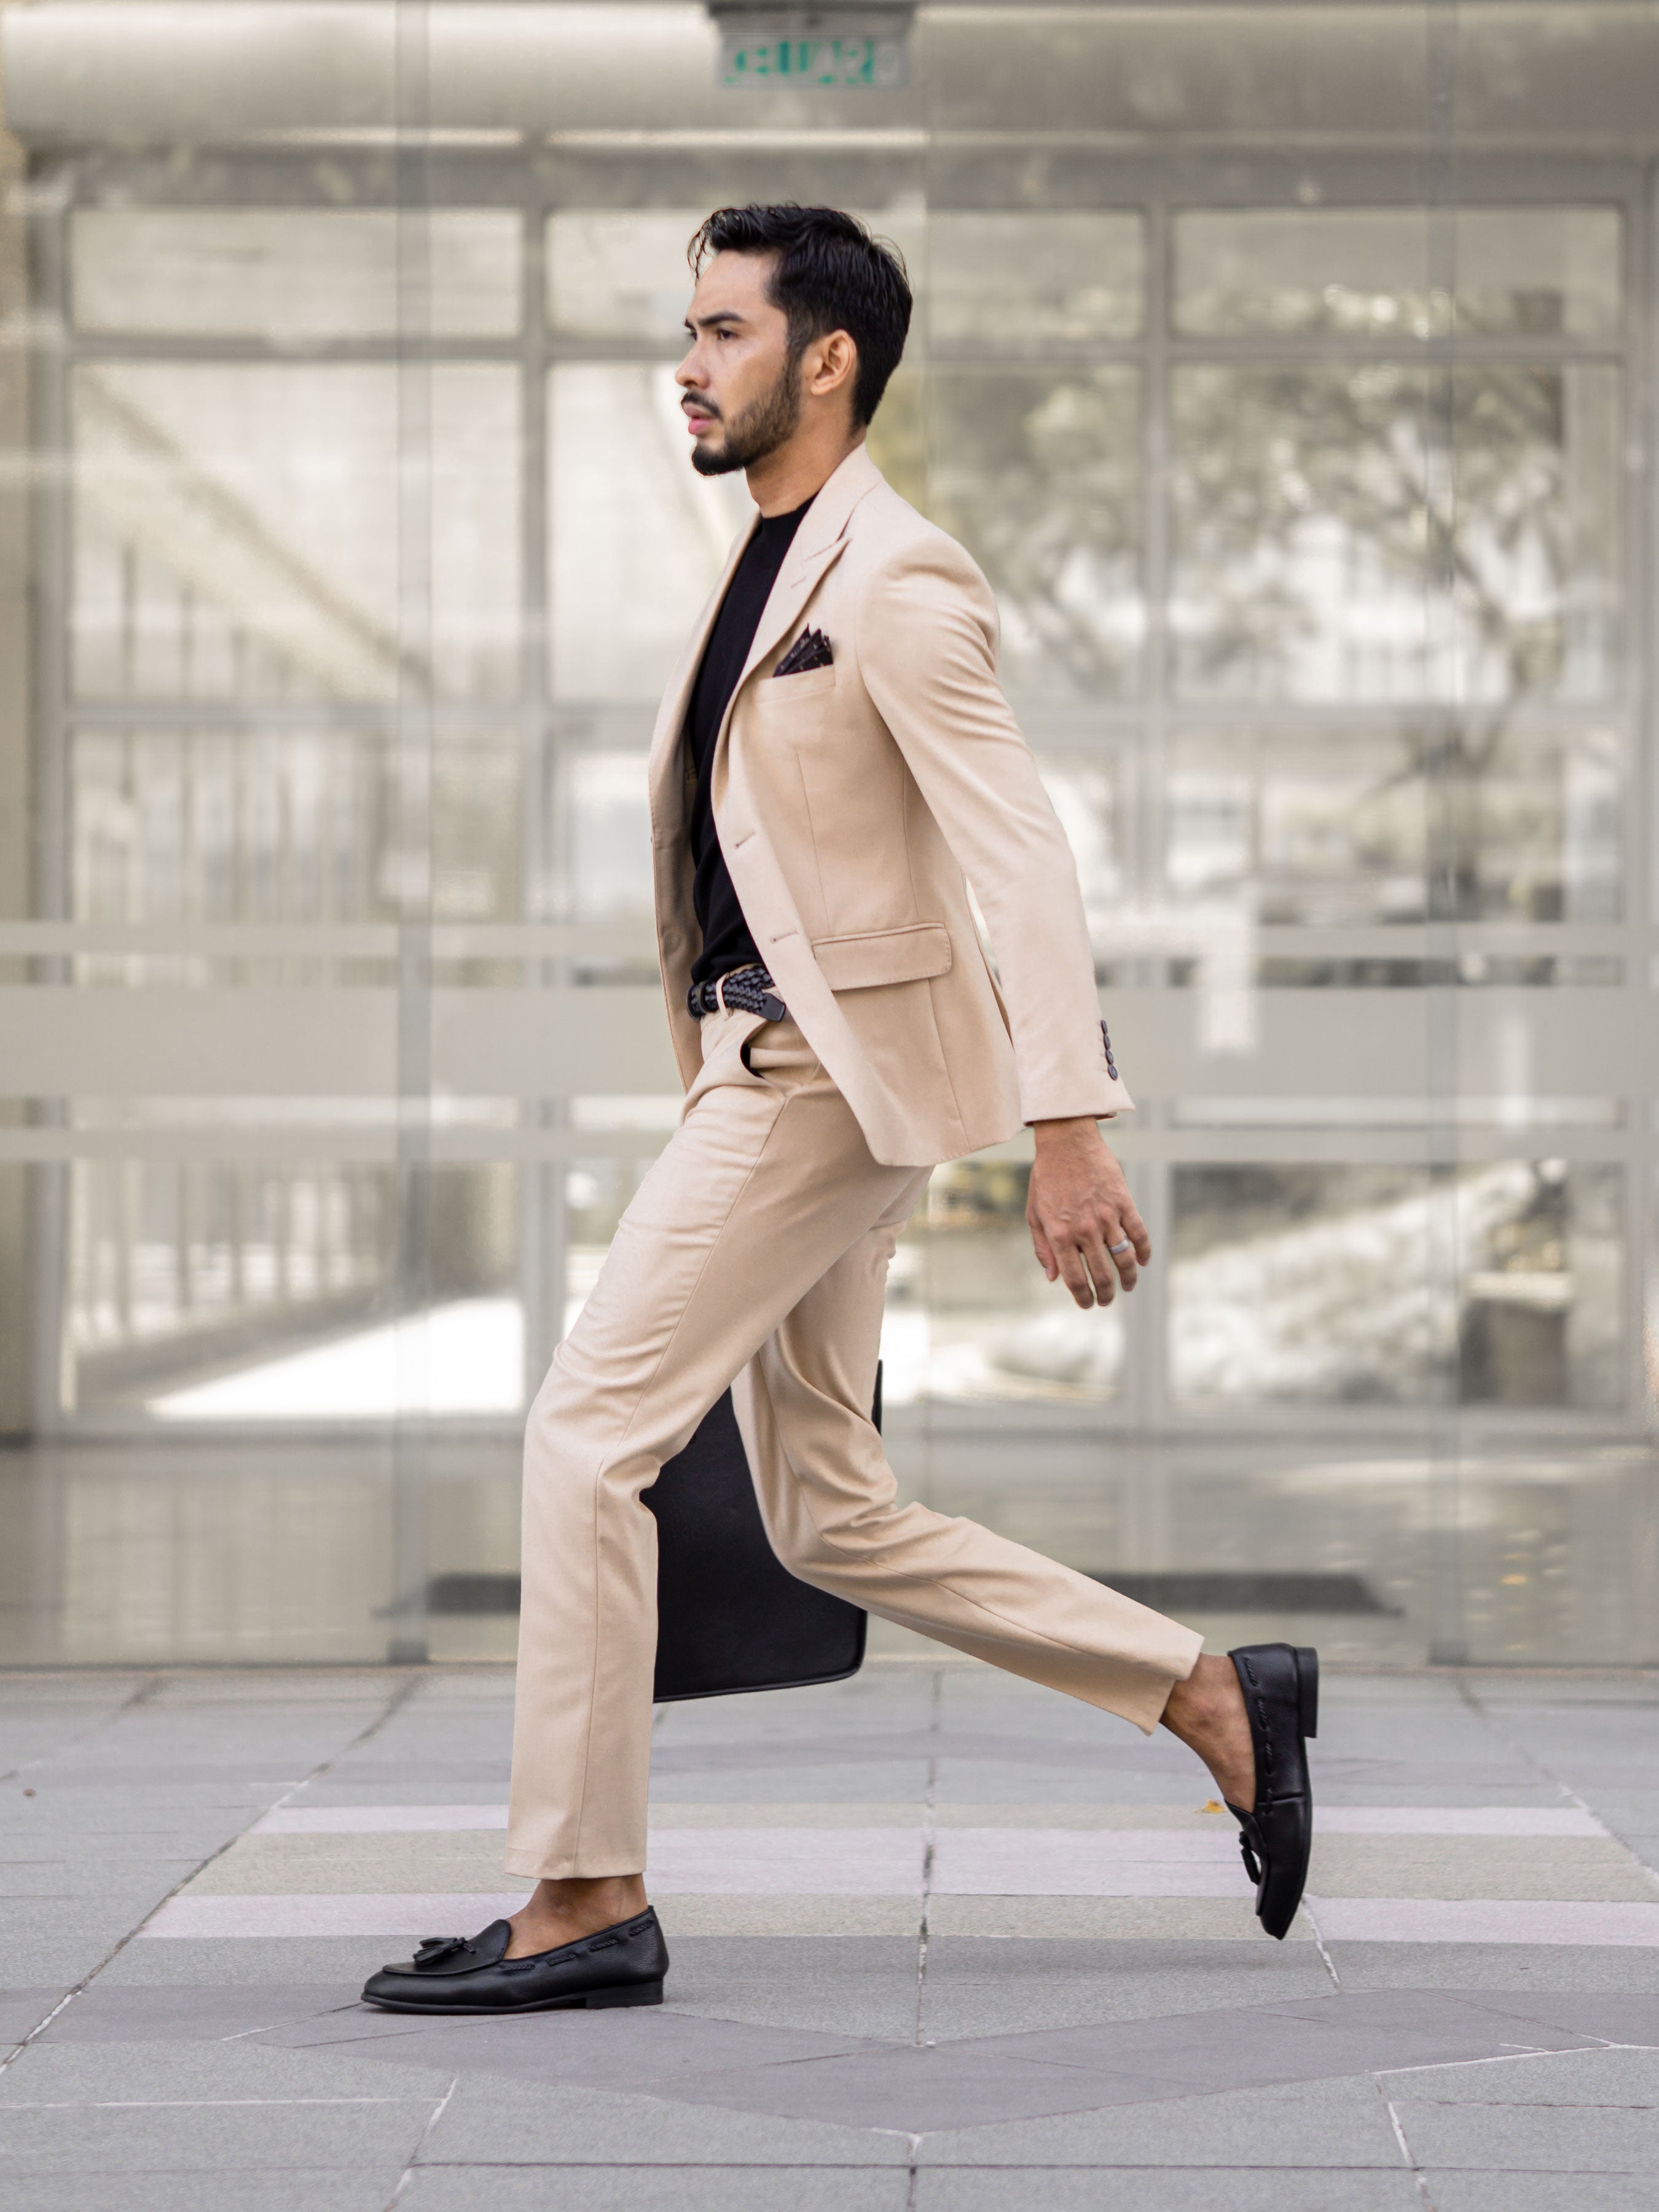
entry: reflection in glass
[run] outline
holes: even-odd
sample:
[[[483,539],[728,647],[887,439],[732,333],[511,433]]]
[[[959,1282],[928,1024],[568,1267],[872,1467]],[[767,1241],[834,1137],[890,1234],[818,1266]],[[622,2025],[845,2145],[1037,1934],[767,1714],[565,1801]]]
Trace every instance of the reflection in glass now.
[[[76,919],[94,922],[344,921],[394,918],[410,888],[429,892],[435,918],[459,921],[504,917],[516,910],[518,854],[514,827],[520,758],[509,741],[487,737],[436,744],[430,757],[433,801],[429,853],[404,857],[395,844],[394,758],[383,738],[341,732],[145,730],[77,732],[70,761],[71,890]],[[88,981],[123,973],[119,955],[84,955]],[[305,963],[304,931],[293,938],[292,960]]]
[[[410,675],[425,676],[423,649],[399,635],[399,370],[382,364],[124,362],[82,366],[73,374],[76,554],[72,628],[74,685],[79,697],[391,699]],[[520,551],[518,379],[505,365],[448,362],[422,372],[422,397],[429,399],[431,530],[431,681],[442,697],[506,698],[516,692]]]
[[[969,1402],[1103,1403],[1119,1395],[1124,1356],[1122,1322],[1117,1308],[1082,1311],[1060,1285],[1049,1285],[1034,1261],[1024,1213],[1030,1163],[1005,1158],[959,1159],[933,1170],[923,1200],[902,1236],[890,1278],[882,1345],[884,1396],[895,1405],[924,1398]]]
[[[693,283],[687,248],[716,200],[703,204],[624,209],[598,207],[561,209],[550,216],[547,226],[547,312],[550,326],[566,337],[653,341],[678,354]],[[910,210],[854,209],[877,236],[896,246],[915,276],[921,263],[922,228],[918,216]],[[845,196],[832,190],[827,196],[846,206]]]
[[[1454,285],[1455,328],[1462,335],[1545,334],[1588,339],[1617,337],[1620,326],[1621,216],[1611,207],[1461,208],[1449,217],[1421,207],[1200,210],[1176,216],[1176,326],[1185,334],[1328,332],[1385,340],[1445,336],[1451,320],[1444,283]],[[1444,242],[1430,227],[1444,221],[1451,231]]]
[[[1446,377],[1384,361],[1354,366],[1188,366],[1175,372],[1175,582],[1171,611],[1181,688],[1188,696],[1382,702],[1439,698],[1509,708],[1522,701],[1604,698],[1618,684],[1620,574],[1619,374],[1597,366],[1467,368]],[[1470,732],[1477,750],[1489,744],[1496,722]],[[1436,459],[1448,395],[1447,455]],[[1437,581],[1442,557],[1451,568],[1448,589]]]
[[[1622,750],[1613,732],[1505,728],[1485,748],[1452,746],[1443,726],[1392,732],[1361,727],[1186,732],[1172,740],[1167,865],[1171,890],[1197,897],[1255,886],[1260,921],[1318,926],[1425,921],[1431,913],[1466,919],[1594,922],[1617,920],[1620,908]]]
[[[1127,695],[1137,686],[1144,618],[1140,582],[1139,374],[1129,368],[940,370],[935,374],[931,513],[974,554],[994,590],[1002,617],[1001,674],[1011,696],[1026,699],[1096,699]]]
[[[582,921],[601,922],[631,917],[651,918],[653,899],[646,755],[641,751],[577,754],[569,763],[572,881],[574,917]]]
[[[1171,1389],[1188,1407],[1291,1401],[1424,1406],[1460,1398],[1465,1403],[1603,1406],[1618,1403],[1621,1339],[1621,1170],[1615,1167],[1510,1161],[1462,1169],[1446,1183],[1407,1167],[1178,1166],[1172,1173],[1175,1228],[1170,1281]]]
[[[384,1316],[397,1276],[396,1176],[388,1166],[116,1159],[77,1162],[72,1176],[70,1313],[74,1401],[82,1412],[149,1413],[167,1419],[386,1419],[399,1410],[512,1414],[522,1400],[522,1319],[512,1290],[517,1255],[514,1170],[504,1164],[431,1170],[431,1307],[392,1322]]]
[[[81,331],[261,338],[274,342],[388,337],[415,331],[435,337],[513,336],[519,329],[521,222],[515,211],[490,209],[384,209],[98,207],[76,210],[71,216],[71,314]]]
[[[1143,222],[1138,213],[1088,210],[995,212],[940,210],[929,222],[927,269],[927,334],[932,343],[1036,347],[1051,343],[1133,337],[1141,327],[1144,264]]]
[[[1037,757],[1040,773],[1075,858],[1097,961],[1109,958],[1114,953],[1115,921],[1121,914],[1126,892],[1120,814],[1118,760],[1113,756],[1062,755],[1046,749]]]
[[[720,573],[733,538],[754,513],[741,474],[707,479],[697,477],[688,460],[689,440],[671,368],[607,362],[561,364],[551,374],[550,397],[550,633],[554,693],[560,700],[624,703],[643,711],[641,738],[649,738],[650,717]]]
[[[550,217],[547,227],[548,319],[551,326],[569,336],[656,340],[672,347],[679,343],[692,282],[687,259],[688,244],[709,210],[687,206],[634,210],[593,208],[561,210]]]

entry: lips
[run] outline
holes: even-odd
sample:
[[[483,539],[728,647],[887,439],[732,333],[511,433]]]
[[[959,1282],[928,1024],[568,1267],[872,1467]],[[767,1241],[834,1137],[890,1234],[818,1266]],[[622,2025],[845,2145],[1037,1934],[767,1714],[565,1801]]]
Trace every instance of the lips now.
[[[710,416],[688,409],[684,410],[689,431],[694,435],[700,435],[713,427],[716,418]]]

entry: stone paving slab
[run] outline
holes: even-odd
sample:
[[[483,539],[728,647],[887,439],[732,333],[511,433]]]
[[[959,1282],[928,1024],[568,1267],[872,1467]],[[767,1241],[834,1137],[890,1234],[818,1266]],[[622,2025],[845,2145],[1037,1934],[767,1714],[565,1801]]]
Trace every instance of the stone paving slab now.
[[[386,2212],[530,2206],[937,2212],[1132,2203],[1135,2211],[1325,2212],[1658,2212],[1659,1679],[1331,1674],[1314,1771],[1322,1822],[1310,1910],[1282,1946],[1261,1936],[1225,1816],[1206,1810],[1208,1782],[1181,1747],[967,1662],[874,1662],[848,1685],[665,1710],[659,1725],[651,1852],[676,1965],[660,2010],[432,2023],[360,2007],[362,1975],[439,1923],[470,1929],[524,1892],[499,1874],[512,1704],[504,1668],[14,1677],[0,1684],[0,1736],[27,1765],[0,1778],[0,1886],[15,1931],[0,1949],[0,2190],[8,2212]]]

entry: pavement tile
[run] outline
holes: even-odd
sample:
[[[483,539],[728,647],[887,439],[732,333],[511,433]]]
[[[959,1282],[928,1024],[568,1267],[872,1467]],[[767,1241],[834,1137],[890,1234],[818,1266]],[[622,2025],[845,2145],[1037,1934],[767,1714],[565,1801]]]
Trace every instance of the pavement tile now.
[[[0,1990],[0,2051],[11,2046],[36,2028],[67,1992],[65,1985],[49,1985],[40,1988]]]
[[[928,1931],[949,1937],[1158,1940],[1210,1943],[1230,1941],[1260,1948],[1266,1942],[1249,1891],[1238,1898],[1150,1898],[933,1895],[927,1903]],[[1314,1944],[1313,1924],[1303,1915],[1285,1940],[1288,1945]]]
[[[808,2027],[832,2034],[909,2040],[915,2033],[918,1996],[918,1951],[913,1931],[909,1940],[861,1936],[737,1938],[677,1937],[671,1987],[672,2008],[680,2014],[770,2026]]]
[[[105,1973],[64,2008],[40,2039],[44,2045],[182,2041],[216,2043],[228,2037],[248,2036],[271,2025],[331,2016],[344,2007],[356,2014],[361,1981],[308,1984],[252,1984],[214,1979],[198,1984],[120,1984]]]
[[[296,2048],[282,2041],[280,2030],[273,2034],[121,2042],[58,2043],[43,2037],[32,2043],[0,2077],[0,2113],[50,2106],[151,2105],[362,2100],[374,2105],[387,2099],[440,2099],[453,2073],[437,2065],[387,2068],[358,2048]]]
[[[635,2093],[550,2083],[542,2080],[463,2077],[421,2148],[418,2166],[489,2165],[491,2168],[611,2166],[623,2154],[632,2166],[904,2166],[908,2160],[906,2138],[843,2124],[707,2107]]]
[[[1164,2166],[1216,2169],[1368,2169],[1386,2173],[1398,2169],[1401,2154],[1382,2101],[1370,2075],[1273,2088],[1188,2096],[1031,2120],[975,2126],[925,2137],[915,2154],[919,2166]],[[1212,2188],[1231,2187],[1216,2177]]]
[[[1659,2050],[1613,2049],[1572,2051],[1385,2073],[1380,2076],[1385,2092],[1397,2102],[1507,2106],[1525,2105],[1659,2108]]]
[[[1434,2212],[1659,2212],[1659,2175],[1508,2172],[1498,2174],[1431,2169],[1423,2177]]]
[[[1263,1939],[1252,1919],[1255,1942],[1041,1937],[984,1939],[929,1933],[925,2002],[926,2033],[935,2038],[964,2037],[1263,2004],[1295,1995],[1322,1996],[1333,1989],[1328,1972],[1312,1943],[1277,1945]]]
[[[1101,2212],[1107,2205],[1133,2206],[1133,2212],[1215,2212],[1219,2203],[1230,2212],[1423,2212],[1422,2198],[1410,2172],[1327,2169],[1320,2171],[1261,2170],[1229,2172],[1220,2193],[1214,2167],[1179,2170],[1142,2167],[1016,2167],[996,2166],[976,2170],[927,2169],[918,2175],[913,2212],[1016,2212],[1016,2208],[1042,2207],[1042,2212]]]
[[[1408,2094],[1393,2095],[1394,2110],[1413,2156],[1421,2166],[1569,2173],[1601,2172],[1649,2177],[1659,2172],[1659,2110],[1536,2104],[1441,2104],[1416,2100]]]
[[[410,2095],[325,2104],[285,2102],[252,2104],[197,2100],[186,2105],[140,2105],[124,2109],[101,2109],[83,2100],[55,2110],[0,2105],[0,2169],[12,2176],[117,2173],[129,2171],[182,2172],[270,2171],[301,2167],[347,2169],[380,2164],[400,2172],[431,2116],[432,2098]]]
[[[1659,1950],[1604,1946],[1358,1942],[1335,1940],[1325,1945],[1345,1990],[1391,1986],[1474,1990],[1528,1987],[1540,1990],[1653,1992],[1659,1990]]]
[[[355,1990],[398,1945],[384,1937],[125,1940],[160,1896],[283,1797],[300,1808],[502,1803],[513,1691],[508,1668],[417,1674],[372,1668],[99,1677],[18,1678],[15,1738],[36,1747],[35,1798],[0,1781],[0,1890],[15,1917],[0,2033],[31,2028],[68,1984],[114,1952],[90,1987],[0,2079],[0,2146],[16,2148],[7,2211],[380,2212],[441,2095],[455,2085],[399,2212],[501,2204],[840,2212],[1020,2212],[1121,2202],[1152,2212],[1225,2202],[1237,2212],[1420,2212],[1378,2088],[1395,2100],[1440,2212],[1659,2212],[1659,1953],[1600,1946],[1335,1942],[1341,1997],[1310,1936],[1265,1943],[1246,1898],[933,1897],[917,2049],[919,1898],[688,1893],[663,1899],[677,1973],[661,2011],[436,2024],[363,2010]],[[1182,1748],[981,1667],[871,1664],[855,1681],[804,1693],[674,1707],[659,1724],[653,1823],[683,1856],[707,1830],[922,1832],[931,1774],[936,1831],[1097,1830],[1109,1856],[1111,1830],[1157,1825],[1201,1837],[1209,1783]],[[1325,1834],[1315,1887],[1340,1897],[1631,1905],[1659,1901],[1654,1680],[1330,1674],[1315,1790],[1328,1806],[1559,1810],[1576,1790],[1622,1838]],[[198,1884],[203,1899],[496,1893],[501,1835],[463,1827],[358,1836],[269,1835],[234,1843]],[[1021,1861],[1017,1832],[963,1841]],[[908,2142],[926,2129],[911,2201]],[[1497,2057],[1514,2044],[1556,2045],[1546,2056]]]
[[[384,2212],[400,2172],[395,2159],[380,2166],[348,2170],[307,2166],[240,2173],[216,2168],[200,2172],[124,2170],[102,2175],[80,2172],[52,2175],[6,2176],[5,2212]]]
[[[398,2212],[474,2212],[486,2203],[497,2212],[908,2212],[908,2175],[902,2171],[769,2166],[702,2166],[653,2168],[634,2166],[505,2169],[493,2166],[455,2168],[422,2166],[399,2202]]]
[[[188,1938],[131,1942],[99,1973],[98,1986],[243,1986],[258,1988],[340,1983],[359,1990],[368,1976],[399,1954],[396,1943],[380,1936],[315,1939],[247,1938],[231,1941]]]

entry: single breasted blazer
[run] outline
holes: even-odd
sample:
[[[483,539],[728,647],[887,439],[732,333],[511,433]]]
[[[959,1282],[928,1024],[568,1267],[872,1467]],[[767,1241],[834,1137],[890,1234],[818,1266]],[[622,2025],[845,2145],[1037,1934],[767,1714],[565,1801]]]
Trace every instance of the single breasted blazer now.
[[[1009,1139],[1023,1121],[1073,1116],[1109,1117],[1133,1103],[1109,1068],[1082,899],[1073,854],[997,679],[998,619],[989,585],[965,550],[896,495],[860,445],[821,489],[802,522],[766,605],[717,738],[711,782],[714,822],[733,886],[757,947],[792,1016],[853,1110],[876,1159],[886,1164],[927,1166]],[[704,645],[752,526],[739,536],[662,701],[649,773],[657,930],[667,1009],[678,1066],[688,1089],[702,1065],[697,1023],[686,1008],[690,966],[702,944],[692,900],[684,716]],[[809,623],[830,640],[834,665],[775,678],[776,662]],[[972,883],[1002,985],[994,981],[969,903]]]

